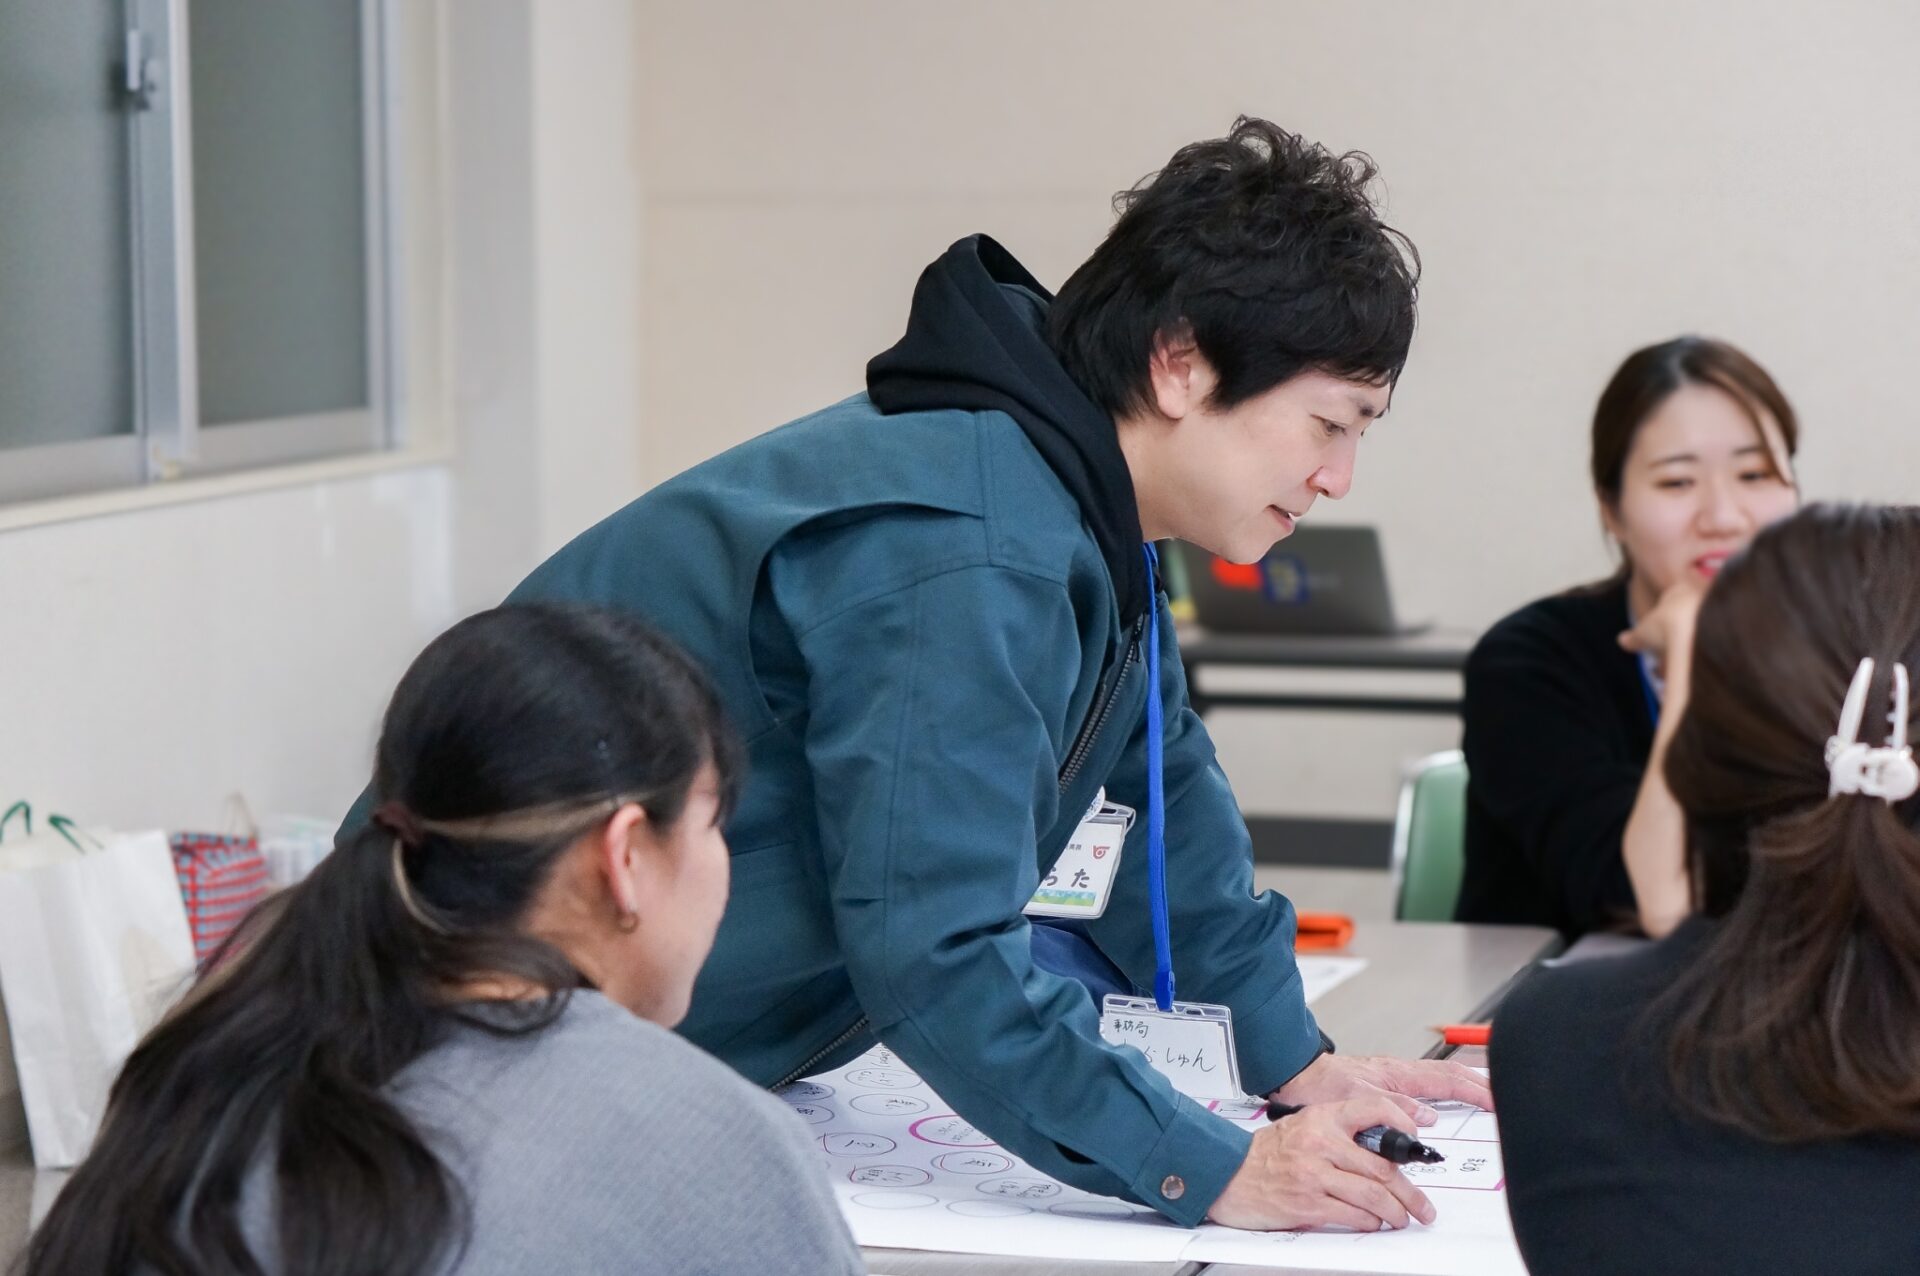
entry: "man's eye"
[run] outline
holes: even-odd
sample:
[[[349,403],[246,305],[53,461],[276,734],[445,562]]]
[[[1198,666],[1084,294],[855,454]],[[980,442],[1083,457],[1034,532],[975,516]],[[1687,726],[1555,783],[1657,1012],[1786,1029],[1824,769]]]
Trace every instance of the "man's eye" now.
[[[1328,436],[1334,438],[1341,437],[1349,433],[1346,426],[1321,418],[1321,422]]]

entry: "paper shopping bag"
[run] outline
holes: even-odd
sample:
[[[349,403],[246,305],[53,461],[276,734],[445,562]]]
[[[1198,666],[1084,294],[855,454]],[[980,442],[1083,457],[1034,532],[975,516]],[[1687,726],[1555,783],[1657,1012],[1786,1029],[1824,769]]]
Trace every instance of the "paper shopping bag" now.
[[[35,1161],[41,1167],[70,1167],[84,1156],[104,1112],[109,1087],[130,1051],[194,977],[194,947],[166,836],[158,831],[133,834],[96,833],[65,847],[49,835],[0,844],[0,981]]]
[[[175,869],[199,961],[207,960],[269,891],[267,864],[255,836],[175,831],[169,837]]]

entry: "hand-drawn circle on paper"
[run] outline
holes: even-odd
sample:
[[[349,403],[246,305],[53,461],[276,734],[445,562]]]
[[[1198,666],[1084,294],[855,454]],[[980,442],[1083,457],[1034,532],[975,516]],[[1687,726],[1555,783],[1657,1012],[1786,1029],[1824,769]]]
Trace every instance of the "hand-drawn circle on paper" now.
[[[833,1096],[835,1092],[832,1087],[816,1083],[803,1081],[790,1084],[776,1091],[777,1096],[790,1103],[796,1105],[817,1103]]]
[[[822,1136],[819,1141],[828,1154],[851,1157],[864,1157],[882,1155],[893,1152],[897,1146],[895,1141],[884,1136],[859,1132],[844,1132]]]
[[[850,1198],[856,1203],[873,1209],[900,1210],[930,1206],[938,1203],[938,1198],[929,1194],[910,1192],[877,1191],[855,1194]]]
[[[961,1200],[950,1203],[947,1208],[952,1212],[967,1216],[984,1218],[1012,1216],[1033,1213],[1031,1207],[1007,1200]]]
[[[1093,1219],[1129,1218],[1147,1212],[1118,1201],[1084,1200],[1059,1203],[1048,1207],[1049,1212],[1056,1215]]]
[[[992,1180],[979,1184],[975,1190],[989,1195],[1030,1200],[1042,1199],[1058,1195],[1062,1190],[1061,1185],[1044,1179],[1012,1177]]]
[[[851,1084],[880,1089],[908,1089],[920,1084],[920,1078],[913,1073],[900,1069],[876,1068],[862,1068],[849,1071],[845,1077]]]
[[[854,1097],[849,1101],[852,1108],[865,1113],[877,1115],[911,1115],[927,1111],[930,1105],[923,1099],[909,1095],[875,1094],[864,1094]]]
[[[819,1124],[824,1123],[832,1119],[834,1114],[830,1109],[809,1104],[801,1104],[793,1106],[793,1111],[809,1124]]]
[[[859,1167],[851,1171],[848,1176],[851,1182],[875,1187],[898,1188],[921,1186],[932,1181],[932,1175],[929,1171],[912,1166],[882,1165]]]
[[[1002,1173],[1013,1168],[1014,1163],[1011,1159],[996,1153],[979,1151],[948,1152],[936,1157],[933,1162],[936,1167],[951,1173],[978,1175]]]
[[[995,1142],[956,1114],[944,1114],[924,1118],[908,1127],[911,1135],[922,1141],[948,1147],[993,1147]]]

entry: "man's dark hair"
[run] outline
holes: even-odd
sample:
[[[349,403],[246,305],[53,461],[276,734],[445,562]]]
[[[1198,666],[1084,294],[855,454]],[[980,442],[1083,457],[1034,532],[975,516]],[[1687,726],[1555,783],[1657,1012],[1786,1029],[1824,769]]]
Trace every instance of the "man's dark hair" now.
[[[1048,316],[1048,341],[1069,374],[1098,405],[1117,417],[1150,405],[1149,362],[1157,335],[1189,335],[1219,377],[1211,406],[1228,409],[1310,369],[1379,384],[1392,383],[1404,365],[1415,324],[1419,255],[1409,239],[1380,221],[1367,188],[1378,173],[1372,158],[1359,151],[1338,155],[1264,120],[1241,116],[1227,136],[1181,147],[1164,168],[1114,198],[1118,220],[1099,249],[1063,284]]]

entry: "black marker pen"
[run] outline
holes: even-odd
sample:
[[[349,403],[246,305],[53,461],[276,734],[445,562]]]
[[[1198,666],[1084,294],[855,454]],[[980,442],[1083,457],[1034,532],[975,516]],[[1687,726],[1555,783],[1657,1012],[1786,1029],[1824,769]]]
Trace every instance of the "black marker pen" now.
[[[1356,1145],[1397,1165],[1412,1163],[1435,1164],[1444,1162],[1444,1156],[1436,1150],[1399,1130],[1389,1126],[1379,1125],[1364,1129],[1354,1134],[1353,1139]],[[1270,1100],[1266,1110],[1269,1120],[1275,1120],[1299,1111],[1300,1107]]]

